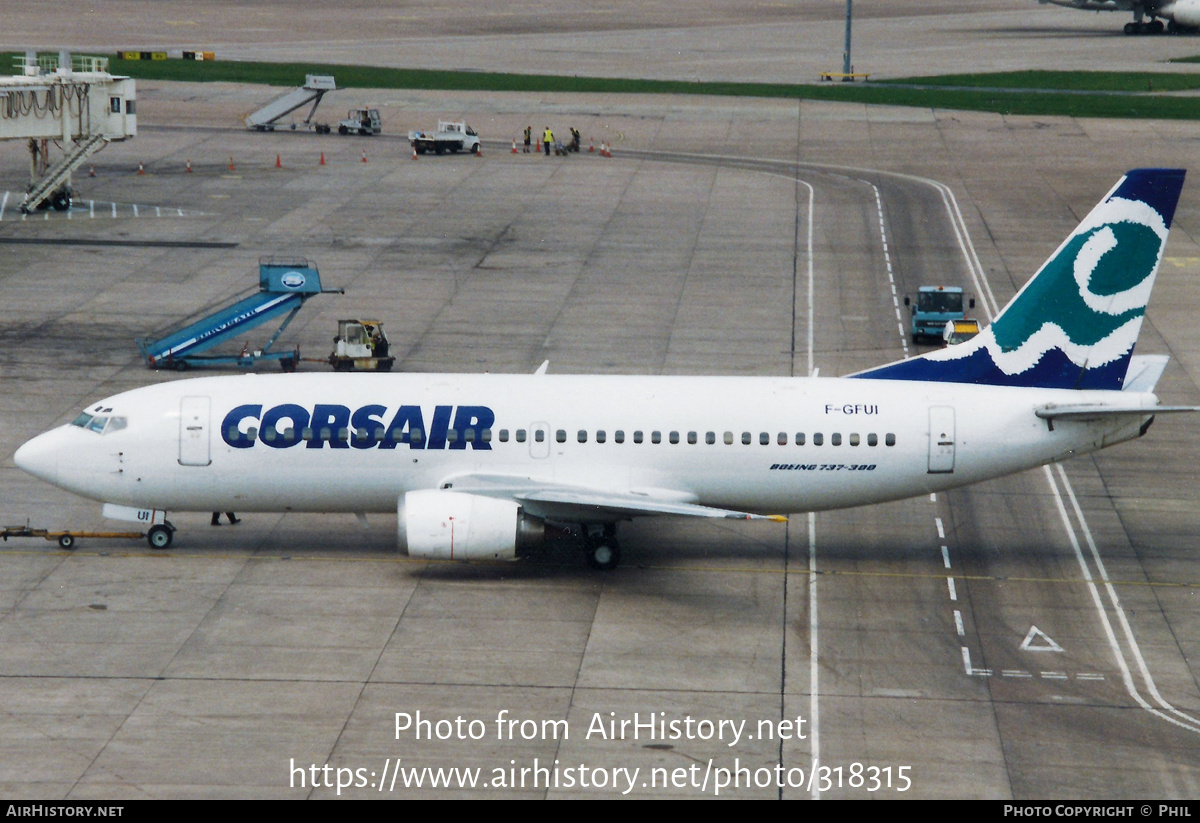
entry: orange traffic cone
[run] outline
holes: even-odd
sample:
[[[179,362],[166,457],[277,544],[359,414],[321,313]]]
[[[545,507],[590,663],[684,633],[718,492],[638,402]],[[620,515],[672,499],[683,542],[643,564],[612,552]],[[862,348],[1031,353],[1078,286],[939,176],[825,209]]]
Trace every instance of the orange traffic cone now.
[[[323,166],[326,165],[325,157],[323,152],[321,152],[320,155],[319,165]]]
[[[94,177],[96,176],[94,164],[90,165],[89,177]]]
[[[512,142],[512,146],[511,153],[513,154],[517,154],[517,147],[516,142],[514,139]]]
[[[193,173],[192,165],[189,157],[186,161],[185,172],[188,173]]]
[[[229,164],[228,168],[231,172],[235,170],[235,167],[234,162],[232,156],[230,156]]]
[[[362,157],[361,162],[364,163],[368,163],[366,154],[365,149],[362,152]]]
[[[594,138],[590,138],[589,143],[589,153],[594,153],[595,151],[594,142]]]
[[[282,168],[281,159],[281,157],[278,153],[277,155],[275,167],[278,168]]]
[[[413,148],[412,159],[414,161],[418,159],[418,153],[416,148],[414,144]]]
[[[141,163],[139,163],[138,172],[136,172],[140,175],[144,175],[145,174],[144,169],[144,165]]]
[[[475,149],[475,153],[474,153],[476,157],[482,157],[481,143],[477,143]]]

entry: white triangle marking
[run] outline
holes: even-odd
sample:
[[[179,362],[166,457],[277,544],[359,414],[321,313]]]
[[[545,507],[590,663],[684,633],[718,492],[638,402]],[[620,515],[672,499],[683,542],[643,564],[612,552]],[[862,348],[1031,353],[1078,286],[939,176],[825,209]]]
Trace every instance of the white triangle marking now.
[[[1047,635],[1035,626],[1032,626],[1020,646],[1020,650],[1027,651],[1045,651],[1063,653],[1064,649]]]

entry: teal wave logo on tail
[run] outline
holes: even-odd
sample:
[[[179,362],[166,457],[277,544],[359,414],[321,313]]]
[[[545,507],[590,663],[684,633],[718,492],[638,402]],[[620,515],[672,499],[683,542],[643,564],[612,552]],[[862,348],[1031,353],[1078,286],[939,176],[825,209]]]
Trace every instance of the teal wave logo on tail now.
[[[1121,389],[1162,257],[1186,171],[1169,169],[1139,169],[1128,172],[1080,224],[988,327],[970,341],[852,376],[861,378],[921,380],[1015,386],[1117,390]]]

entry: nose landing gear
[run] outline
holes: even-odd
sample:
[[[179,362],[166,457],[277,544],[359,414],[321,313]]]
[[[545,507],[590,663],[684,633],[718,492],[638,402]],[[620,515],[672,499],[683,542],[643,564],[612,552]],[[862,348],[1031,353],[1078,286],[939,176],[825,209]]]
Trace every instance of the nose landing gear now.
[[[165,521],[163,524],[152,526],[147,534],[147,541],[152,549],[159,550],[164,550],[170,547],[173,540],[173,536],[175,528],[169,521]]]

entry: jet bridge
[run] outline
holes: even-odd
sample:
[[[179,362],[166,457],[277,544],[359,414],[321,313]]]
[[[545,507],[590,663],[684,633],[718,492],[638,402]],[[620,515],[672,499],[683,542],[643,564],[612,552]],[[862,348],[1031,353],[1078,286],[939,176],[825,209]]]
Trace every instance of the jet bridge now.
[[[71,206],[71,175],[85,160],[110,142],[128,139],[137,134],[135,82],[132,78],[108,74],[108,58],[80,56],[73,58],[66,52],[40,56],[30,51],[15,61],[20,74],[0,78],[0,140],[27,139],[31,157],[30,183],[20,209],[25,213],[49,206],[65,211]],[[64,155],[58,162],[50,164],[50,143],[62,148]]]
[[[309,124],[324,94],[336,89],[334,77],[327,75],[306,75],[305,85],[277,97],[261,108],[243,119],[247,128],[262,131],[273,131],[277,122],[286,115],[312,102],[312,107],[304,121],[305,126]]]
[[[293,370],[300,356],[297,349],[272,351],[272,347],[306,301],[314,295],[324,293],[344,293],[341,289],[323,289],[316,264],[302,258],[263,257],[259,262],[260,279],[258,292],[214,311],[158,339],[139,338],[135,341],[149,368],[185,370],[192,368],[219,366],[251,367],[260,360],[276,360],[286,372]],[[285,319],[262,349],[250,350],[247,345],[236,355],[207,355],[203,353],[279,316]]]

